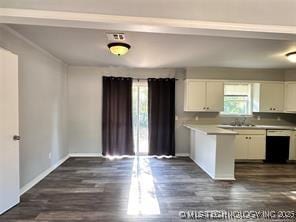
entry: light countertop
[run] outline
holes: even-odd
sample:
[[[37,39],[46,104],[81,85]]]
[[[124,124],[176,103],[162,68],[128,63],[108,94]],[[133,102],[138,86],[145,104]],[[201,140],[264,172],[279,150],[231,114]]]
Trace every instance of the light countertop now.
[[[237,135],[238,133],[234,131],[221,128],[216,125],[200,125],[186,124],[184,126],[192,130],[195,130],[200,132],[206,135]]]
[[[195,130],[205,134],[206,135],[234,135],[239,134],[236,132],[232,130],[239,129],[272,129],[277,130],[275,129],[282,130],[296,130],[296,126],[292,126],[274,125],[265,125],[245,126],[241,126],[221,125],[205,125],[189,124],[185,124],[184,126],[192,130]]]
[[[292,126],[276,125],[263,125],[247,126],[239,126],[223,125],[217,125],[217,127],[225,129],[270,129],[287,130],[296,130],[296,126]]]

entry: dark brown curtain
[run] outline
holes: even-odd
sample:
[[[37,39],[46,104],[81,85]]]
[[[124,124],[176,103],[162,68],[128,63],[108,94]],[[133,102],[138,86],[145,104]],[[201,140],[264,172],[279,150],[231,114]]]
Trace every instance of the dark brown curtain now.
[[[149,78],[148,81],[148,94],[149,98],[148,107],[149,137],[149,155],[175,155],[175,79],[157,79]]]
[[[103,80],[103,124],[102,128],[103,144],[103,155],[134,155],[133,140],[132,115],[132,78],[110,77],[105,77],[104,75]]]

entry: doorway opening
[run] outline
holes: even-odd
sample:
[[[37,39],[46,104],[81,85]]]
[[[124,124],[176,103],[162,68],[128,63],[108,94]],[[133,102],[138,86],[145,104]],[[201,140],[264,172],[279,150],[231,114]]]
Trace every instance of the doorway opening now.
[[[149,146],[148,137],[148,85],[147,81],[139,81],[137,80],[133,82],[132,93],[133,123],[134,145],[134,149],[136,155],[147,155],[148,153],[148,144]]]

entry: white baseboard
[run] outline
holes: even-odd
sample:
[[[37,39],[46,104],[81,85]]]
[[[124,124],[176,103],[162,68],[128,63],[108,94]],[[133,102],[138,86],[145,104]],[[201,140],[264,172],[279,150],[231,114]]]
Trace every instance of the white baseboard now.
[[[71,156],[67,155],[65,157],[60,160],[52,166],[37,176],[32,180],[28,183],[22,187],[21,187],[20,191],[20,195],[22,195],[34,186],[43,179],[54,170],[58,167],[70,157]]]
[[[103,155],[99,153],[70,153],[69,156],[72,157],[102,157]],[[188,157],[189,155],[189,153],[176,153],[176,157]]]
[[[179,157],[189,157],[189,153],[176,153],[176,156]]]
[[[69,157],[102,157],[102,154],[96,153],[71,153],[70,152]]]
[[[221,176],[213,178],[212,179],[217,180],[221,180],[224,181],[222,180],[229,181],[235,181],[236,179],[232,176],[224,175],[226,176]]]

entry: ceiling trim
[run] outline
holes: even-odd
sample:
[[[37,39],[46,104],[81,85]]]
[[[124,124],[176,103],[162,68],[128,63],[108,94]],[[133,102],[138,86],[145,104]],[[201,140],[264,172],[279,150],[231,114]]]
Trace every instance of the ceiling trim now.
[[[41,53],[42,53],[47,56],[48,56],[53,59],[57,62],[62,64],[64,65],[68,65],[64,61],[57,57],[52,54],[38,45],[27,38],[18,32],[11,28],[6,25],[0,24],[0,28],[2,28],[16,37],[22,40],[37,50]],[[13,53],[17,54],[19,53],[15,52]],[[7,49],[10,51],[11,51],[11,49]]]
[[[180,34],[211,34],[222,35],[218,32],[225,31],[232,32],[237,35],[240,35],[235,37],[253,37],[254,38],[263,35],[261,38],[281,39],[285,39],[289,38],[296,39],[296,26],[268,25],[257,24],[235,23],[218,22],[194,20],[175,19],[148,17],[122,16],[114,15],[69,12],[61,11],[34,10],[26,9],[0,8],[0,23],[19,24],[53,26],[61,27],[84,28],[112,30],[130,31]],[[277,34],[289,35],[288,37],[278,36]],[[272,34],[276,34],[273,37]]]

